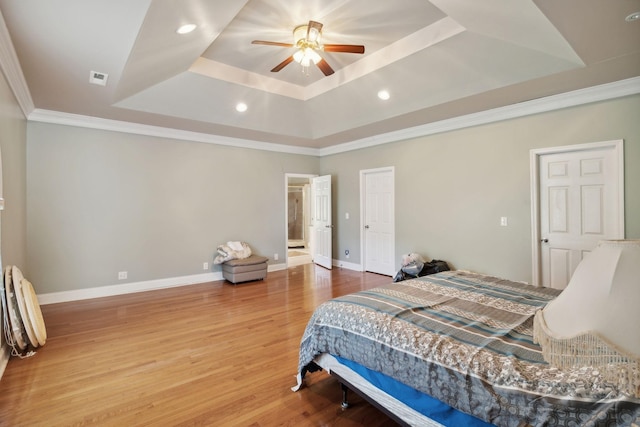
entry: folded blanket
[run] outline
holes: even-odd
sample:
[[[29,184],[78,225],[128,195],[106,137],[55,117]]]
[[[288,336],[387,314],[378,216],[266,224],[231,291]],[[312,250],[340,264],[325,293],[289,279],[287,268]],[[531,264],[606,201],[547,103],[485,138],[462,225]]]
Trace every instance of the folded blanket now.
[[[246,242],[227,242],[227,244],[220,245],[217,247],[217,251],[218,255],[214,258],[214,264],[220,264],[227,261],[234,259],[241,259],[248,258],[252,253],[251,249]],[[239,249],[234,249],[234,247],[237,248],[239,247]],[[235,244],[239,244],[239,246]]]
[[[234,251],[241,251],[244,249],[241,241],[230,241],[228,242],[227,243],[228,247],[230,248]]]

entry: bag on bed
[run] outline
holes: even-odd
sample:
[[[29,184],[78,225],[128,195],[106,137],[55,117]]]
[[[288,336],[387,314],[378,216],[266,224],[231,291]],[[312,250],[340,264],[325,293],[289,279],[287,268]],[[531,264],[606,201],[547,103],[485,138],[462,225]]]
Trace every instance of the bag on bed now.
[[[411,276],[409,276],[405,273],[401,270],[398,271],[394,277],[393,280],[394,283],[397,282],[403,281],[409,278],[411,278]]]
[[[450,270],[448,265],[445,261],[432,259],[432,261],[423,263],[412,261],[400,269],[393,278],[393,282],[397,282],[413,278],[420,277]],[[421,266],[417,270],[416,266]]]
[[[421,270],[418,274],[419,277],[433,274],[445,271],[449,271],[450,269],[448,265],[445,261],[439,260],[435,260],[425,263]]]
[[[418,275],[424,266],[425,261],[421,255],[416,253],[410,253],[402,256],[402,267],[397,273],[392,282],[397,282],[411,278],[419,277]]]

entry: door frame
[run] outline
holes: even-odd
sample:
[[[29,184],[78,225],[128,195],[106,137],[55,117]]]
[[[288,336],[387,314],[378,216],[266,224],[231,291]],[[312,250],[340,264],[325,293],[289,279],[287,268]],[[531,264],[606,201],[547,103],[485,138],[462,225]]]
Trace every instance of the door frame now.
[[[288,196],[289,178],[307,178],[310,185],[312,178],[319,176],[316,174],[309,174],[289,173],[285,173],[284,180],[284,233],[285,241],[284,260],[286,268],[288,268],[288,262],[289,264],[288,255],[288,201]],[[312,204],[311,199],[308,203]]]
[[[541,238],[540,221],[540,178],[539,161],[541,156],[552,154],[576,152],[610,148],[614,150],[614,156],[617,162],[618,175],[617,177],[619,190],[617,195],[618,203],[618,216],[619,228],[621,235],[614,238],[624,238],[625,234],[624,189],[624,148],[623,139],[563,146],[552,147],[530,150],[530,173],[531,199],[532,261],[532,281],[534,286],[541,286],[541,259],[540,242]]]
[[[360,234],[361,271],[366,271],[366,256],[364,224],[365,222],[366,194],[366,181],[365,176],[368,174],[384,172],[389,172],[393,175],[394,184],[392,191],[392,197],[394,201],[392,206],[393,210],[393,216],[394,220],[392,234],[392,256],[395,256],[395,175],[395,166],[389,166],[387,167],[383,167],[371,169],[360,170],[359,174],[360,180],[360,222],[359,226]]]

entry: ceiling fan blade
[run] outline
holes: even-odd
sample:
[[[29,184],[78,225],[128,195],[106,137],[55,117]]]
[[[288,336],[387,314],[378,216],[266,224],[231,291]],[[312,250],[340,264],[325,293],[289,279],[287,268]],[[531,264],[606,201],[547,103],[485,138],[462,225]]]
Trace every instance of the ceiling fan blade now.
[[[322,71],[325,76],[328,76],[334,73],[334,71],[330,65],[323,59],[322,59],[316,64],[321,71]]]
[[[273,72],[278,72],[283,69],[283,68],[294,60],[293,56],[290,56],[275,67],[270,71]]]
[[[306,38],[308,41],[313,42],[317,41],[322,29],[323,25],[322,23],[310,20],[307,27],[307,33]]]
[[[285,43],[268,41],[258,40],[253,40],[251,43],[253,44],[266,45],[284,47],[293,47],[294,45],[290,43]]]
[[[365,46],[361,45],[336,44],[325,44],[323,48],[325,52],[335,52],[354,53],[363,54],[365,50]]]

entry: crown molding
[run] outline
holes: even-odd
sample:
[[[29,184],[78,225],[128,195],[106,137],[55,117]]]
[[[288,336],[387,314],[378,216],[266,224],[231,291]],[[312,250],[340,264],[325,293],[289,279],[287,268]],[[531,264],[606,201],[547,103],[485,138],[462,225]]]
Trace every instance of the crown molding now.
[[[177,129],[94,117],[41,109],[35,109],[28,117],[29,121],[48,123],[119,132],[188,141],[206,143],[258,150],[317,156],[319,150],[312,148],[295,146],[257,141],[182,130]]]
[[[486,124],[607,100],[633,95],[640,93],[640,76],[616,82],[591,87],[466,115],[352,141],[337,145],[320,149],[233,138],[208,134],[93,117],[47,110],[35,109],[27,116],[29,121],[35,121],[143,135],[261,150],[321,157],[409,139],[421,137]]]
[[[542,98],[422,125],[360,139],[324,148],[312,148],[227,137],[162,127],[139,124],[47,110],[36,109],[23,73],[3,16],[0,10],[0,67],[23,113],[28,120],[151,136],[261,150],[321,157],[434,134],[536,114],[553,111],[569,107],[633,95],[640,93],[640,77],[637,77]]]
[[[25,117],[29,116],[35,107],[23,73],[2,13],[0,12],[0,68],[4,74],[7,81]]]
[[[591,87],[537,99],[449,119],[365,138],[325,148],[319,150],[320,157],[410,139],[486,124],[547,112],[602,101],[633,95],[640,93],[640,76],[615,82]]]

